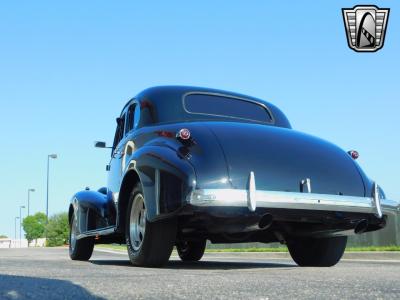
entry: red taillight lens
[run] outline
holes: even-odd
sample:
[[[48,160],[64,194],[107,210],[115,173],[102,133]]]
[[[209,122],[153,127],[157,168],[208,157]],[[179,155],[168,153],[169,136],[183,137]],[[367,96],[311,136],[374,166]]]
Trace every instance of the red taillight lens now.
[[[356,150],[352,150],[347,152],[349,153],[348,154],[355,160],[359,158],[359,154]]]
[[[159,136],[168,138],[172,138],[174,137],[174,133],[173,132],[165,131],[156,131],[155,133]]]
[[[189,140],[191,136],[191,134],[189,130],[185,128],[184,128],[180,130],[179,131],[177,135],[177,137],[183,140]]]

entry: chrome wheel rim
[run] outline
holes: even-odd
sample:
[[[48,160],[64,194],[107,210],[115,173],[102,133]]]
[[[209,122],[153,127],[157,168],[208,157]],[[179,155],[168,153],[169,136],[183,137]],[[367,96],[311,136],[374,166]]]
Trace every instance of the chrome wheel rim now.
[[[77,223],[75,219],[76,218],[73,218],[71,226],[70,237],[70,246],[72,251],[74,250],[76,242],[76,235]]]
[[[140,248],[144,240],[146,225],[146,210],[144,200],[142,194],[137,194],[134,199],[133,202],[130,213],[130,224],[129,228],[130,232],[130,239],[132,248],[137,252]]]

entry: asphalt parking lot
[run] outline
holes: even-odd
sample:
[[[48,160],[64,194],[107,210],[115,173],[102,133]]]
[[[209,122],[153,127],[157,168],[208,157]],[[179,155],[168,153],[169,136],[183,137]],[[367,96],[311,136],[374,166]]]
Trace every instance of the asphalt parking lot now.
[[[183,263],[173,256],[169,264],[163,269],[140,268],[131,266],[125,253],[115,253],[96,250],[90,262],[70,261],[65,248],[37,249],[0,249],[0,299],[160,299],[293,299],[400,299],[400,260],[384,257],[379,261],[374,261],[375,257],[360,260],[353,256],[345,259],[333,268],[301,268],[296,266],[293,261],[281,255],[261,254],[256,253],[240,254],[229,253],[221,254],[206,254],[199,263]]]

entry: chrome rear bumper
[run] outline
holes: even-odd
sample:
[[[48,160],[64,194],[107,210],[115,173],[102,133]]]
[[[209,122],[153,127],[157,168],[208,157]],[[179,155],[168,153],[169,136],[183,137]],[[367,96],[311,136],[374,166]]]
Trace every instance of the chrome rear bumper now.
[[[346,212],[374,214],[376,217],[381,218],[383,214],[392,214],[400,211],[400,203],[396,201],[385,199],[380,199],[378,191],[378,186],[375,184],[373,196],[369,197],[361,197],[321,194],[309,193],[280,192],[257,190],[251,188],[248,190],[226,189],[212,189],[196,190],[190,195],[189,203],[194,206],[205,207],[248,207],[249,211],[254,211],[258,207],[264,208],[293,209]]]

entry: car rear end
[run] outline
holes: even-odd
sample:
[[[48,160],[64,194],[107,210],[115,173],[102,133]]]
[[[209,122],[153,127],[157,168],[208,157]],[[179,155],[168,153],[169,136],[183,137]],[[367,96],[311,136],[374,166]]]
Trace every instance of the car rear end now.
[[[290,123],[282,112],[272,104],[255,98],[223,91],[189,87],[154,88],[143,100],[157,101],[152,105],[147,105],[148,118],[158,125],[147,128],[160,138],[150,139],[152,144],[173,149],[180,160],[191,166],[192,174],[183,178],[184,193],[174,193],[176,206],[169,216],[178,216],[178,228],[176,244],[179,256],[184,260],[199,260],[204,252],[206,240],[216,243],[261,242],[277,242],[286,243],[292,257],[300,266],[332,266],[339,261],[345,250],[348,235],[381,229],[386,225],[387,217],[398,212],[400,203],[386,199],[381,188],[367,177],[355,161],[356,155],[351,155],[329,142],[291,129]],[[161,184],[160,191],[166,191]]]
[[[353,234],[376,230],[385,227],[387,215],[398,211],[398,202],[386,200],[383,192],[376,183],[370,181],[350,155],[335,145],[318,138],[291,129],[286,117],[277,108],[266,103],[229,95],[198,93],[188,93],[183,103],[186,112],[199,121],[182,124],[191,134],[190,142],[183,142],[188,161],[192,164],[196,172],[196,184],[192,192],[186,199],[188,205],[184,210],[182,223],[188,233],[202,234],[217,242],[240,241],[275,241],[288,236],[311,236],[324,237]]]

